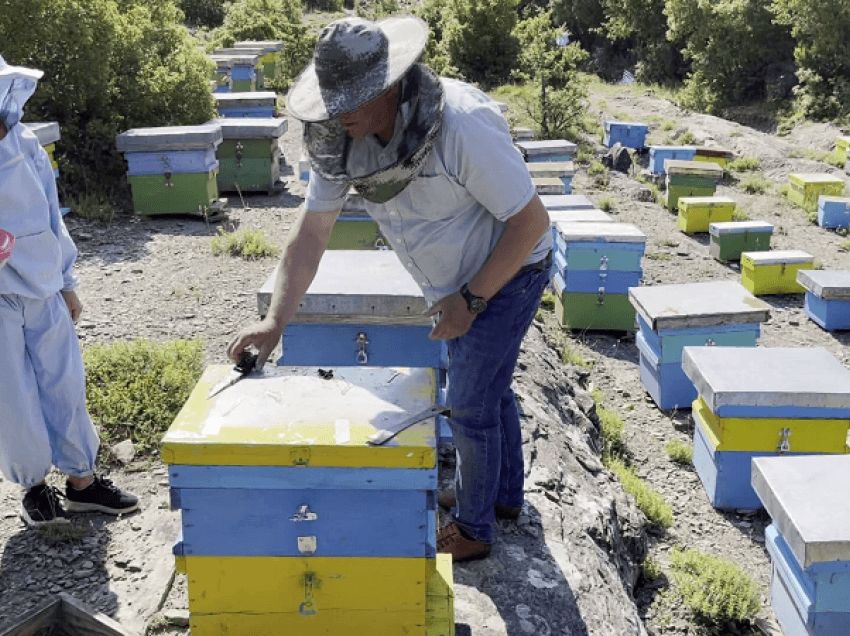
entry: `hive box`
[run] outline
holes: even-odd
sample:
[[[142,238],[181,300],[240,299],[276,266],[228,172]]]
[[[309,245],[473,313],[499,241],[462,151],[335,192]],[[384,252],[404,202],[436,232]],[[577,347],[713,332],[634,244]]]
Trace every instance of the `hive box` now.
[[[678,202],[680,197],[706,197],[715,195],[717,182],[722,178],[723,169],[713,163],[691,161],[669,160],[665,162],[666,171],[667,206],[670,211],[678,211]]]
[[[831,354],[821,348],[684,347],[682,368],[697,388],[702,403],[693,412],[695,422],[701,430],[703,440],[694,435],[694,466],[714,506],[718,508],[759,508],[761,504],[752,487],[747,469],[752,458],[769,455],[805,453],[809,449],[822,451],[817,457],[829,457],[828,453],[846,453],[846,434],[850,424],[850,374]],[[737,426],[743,429],[735,436],[727,432],[725,437],[717,435],[719,423],[722,429]],[[707,412],[715,419],[713,423],[702,420]],[[760,432],[765,435],[764,440],[754,437]],[[801,434],[802,428],[814,429]]]
[[[61,139],[60,128],[58,122],[30,122],[22,124],[36,135],[41,145],[47,153],[54,171],[54,174],[58,179],[59,175],[58,165],[55,158],[55,143]]]
[[[626,295],[629,287],[638,285],[642,275],[641,260],[645,250],[646,237],[640,229],[631,224],[608,222],[555,222],[554,285],[556,294],[556,311],[561,324],[572,329],[615,330],[634,331],[634,311]]]
[[[407,633],[425,636],[430,579],[439,570],[435,555],[436,523],[436,459],[434,418],[419,422],[382,446],[369,446],[368,437],[380,430],[396,430],[405,419],[430,407],[437,397],[434,370],[401,368],[334,368],[331,378],[316,367],[277,368],[253,374],[209,399],[207,392],[230,372],[229,366],[209,366],[162,441],[162,457],[169,466],[172,504],[181,510],[182,535],[174,550],[186,575],[193,634],[308,633]],[[444,586],[431,582],[431,595],[445,598],[445,563],[438,564]],[[380,510],[381,524],[374,524],[375,511]]]
[[[770,249],[770,241],[774,226],[764,221],[735,221],[731,222],[710,223],[708,232],[710,236],[709,251],[714,258],[720,261],[738,261],[743,252],[766,251]]]
[[[812,173],[789,174],[789,184],[788,197],[790,201],[807,211],[814,212],[818,206],[818,197],[823,196],[842,196],[844,189],[844,180],[839,176],[828,174]]]
[[[696,149],[691,146],[681,146],[662,145],[658,146],[650,146],[649,151],[649,171],[653,174],[665,174],[665,160],[679,160],[690,161],[694,159]]]
[[[540,198],[544,206],[550,213],[557,210],[568,210],[591,209],[596,208],[595,204],[583,195],[541,195]]]
[[[713,222],[731,222],[736,206],[736,202],[728,197],[713,197],[680,197],[678,205],[678,226],[681,231],[687,234],[709,231],[709,225]]]
[[[564,140],[537,140],[521,141],[517,140],[515,145],[520,151],[525,159],[529,163],[543,161],[566,162],[571,161],[577,148],[577,144]]]
[[[833,155],[837,161],[844,162],[846,161],[848,154],[848,149],[850,149],[850,136],[841,136],[836,139],[834,152]]]
[[[219,165],[215,151],[222,141],[222,130],[218,124],[207,123],[199,126],[160,127],[132,129],[118,135],[115,140],[118,151],[123,153],[128,164],[128,180],[131,187],[135,213],[142,215],[171,214],[197,214],[205,216],[212,212],[220,211],[226,204],[226,200],[219,199],[217,180]]]
[[[269,91],[256,91],[254,92],[226,93],[217,93],[213,95],[219,115],[226,118],[273,118],[275,114],[276,100],[276,93]]]
[[[532,182],[538,195],[565,195],[569,191],[562,179],[555,177],[533,177]]]
[[[280,66],[285,45],[284,41],[240,41],[234,43],[233,48],[238,49],[247,48],[251,49],[258,48],[262,49],[263,53],[260,59],[263,69],[263,86],[277,79],[280,72]]]
[[[264,65],[262,60],[266,53],[263,47],[255,46],[251,47],[247,46],[240,47],[222,48],[213,51],[217,55],[231,55],[240,56],[249,55],[256,56],[252,81],[254,87],[246,90],[261,90],[264,86]],[[237,80],[243,78],[233,78]]]
[[[216,69],[211,79],[215,81],[216,86],[213,93],[230,92],[232,89],[232,78],[231,73],[233,64],[231,56],[213,54],[208,57],[216,64]]]
[[[640,149],[644,148],[648,127],[646,124],[635,122],[611,121],[604,121],[604,133],[603,144],[607,147],[611,147],[618,143],[627,148]]]
[[[846,197],[841,197],[825,196],[821,195],[818,199],[818,205],[817,222],[820,227],[829,228],[846,228],[850,227],[850,198]]]
[[[700,283],[649,286],[630,289],[628,295],[637,315],[639,330],[636,340],[640,355],[640,376],[644,386],[660,409],[667,410],[674,408],[688,408],[697,396],[697,390],[682,368],[682,351],[685,346],[755,346],[760,333],[760,324],[769,318],[769,305],[753,296],[736,281],[713,281]]]
[[[772,605],[784,633],[790,636],[840,636],[850,632],[850,520],[843,489],[835,487],[850,478],[850,457],[844,456],[811,456],[784,458],[762,458],[752,461],[752,484],[774,522],[765,531],[766,544],[772,563],[771,590]]]
[[[260,56],[255,54],[236,53],[232,54],[221,54],[217,53],[209,56],[217,65],[218,76],[225,75],[229,78],[226,83],[218,77],[219,91],[248,92],[256,91],[257,87],[256,80],[257,76],[256,71]]]
[[[591,208],[589,209],[570,209],[552,210],[548,211],[549,217],[553,227],[553,233],[557,233],[556,226],[557,223],[587,222],[602,223],[613,222],[613,217],[600,210]]]
[[[733,153],[726,149],[715,147],[696,147],[695,150],[694,161],[703,162],[710,162],[715,163],[722,168],[725,168],[727,162],[733,158]]]
[[[828,331],[846,330],[850,328],[850,271],[799,270],[797,274],[797,281],[806,291],[804,305],[804,311],[813,321]]]
[[[535,162],[526,164],[533,181],[540,179],[550,179],[555,178],[561,180],[564,186],[564,191],[562,194],[567,195],[571,194],[571,181],[574,175],[574,167],[572,161],[560,162]],[[541,194],[553,195],[557,195],[562,193],[553,193],[545,192]]]
[[[797,281],[797,273],[801,270],[814,268],[814,256],[800,250],[774,250],[762,252],[743,252],[741,258],[742,284],[755,295],[798,293],[804,293],[804,289]]]
[[[529,141],[534,139],[535,135],[533,130],[529,128],[523,127],[514,127],[511,132],[512,136],[515,141]]]
[[[280,118],[224,118],[211,121],[221,127],[223,140],[218,149],[219,170],[217,178],[219,191],[230,191],[247,192],[262,191],[270,194],[280,187],[280,162],[281,158],[280,141],[287,128],[287,120]],[[228,93],[222,95],[245,95]]]

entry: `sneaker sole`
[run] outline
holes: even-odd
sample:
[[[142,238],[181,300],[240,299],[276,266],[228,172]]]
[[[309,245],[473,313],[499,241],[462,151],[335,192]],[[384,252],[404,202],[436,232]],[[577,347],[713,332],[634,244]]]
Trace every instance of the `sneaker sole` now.
[[[68,512],[100,512],[113,515],[120,515],[135,511],[140,507],[138,503],[123,509],[112,508],[96,504],[76,502],[66,499],[65,506],[65,510]]]
[[[20,514],[20,518],[24,521],[27,526],[34,528],[52,524],[68,524],[69,520],[64,517],[55,517],[54,519],[42,521],[37,521],[31,518],[25,508],[21,507]]]

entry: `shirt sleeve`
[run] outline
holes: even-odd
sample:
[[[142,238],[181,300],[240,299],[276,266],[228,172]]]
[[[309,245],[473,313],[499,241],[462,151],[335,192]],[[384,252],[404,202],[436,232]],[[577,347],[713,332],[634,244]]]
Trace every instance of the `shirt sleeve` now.
[[[443,125],[448,124],[445,158],[448,169],[469,192],[499,220],[505,221],[523,209],[536,192],[521,152],[514,146],[507,121],[488,104],[479,104],[469,108],[459,109],[451,113]]]
[[[349,184],[332,182],[320,176],[311,168],[305,196],[305,209],[309,212],[331,212],[341,209],[346,199],[349,188]]]

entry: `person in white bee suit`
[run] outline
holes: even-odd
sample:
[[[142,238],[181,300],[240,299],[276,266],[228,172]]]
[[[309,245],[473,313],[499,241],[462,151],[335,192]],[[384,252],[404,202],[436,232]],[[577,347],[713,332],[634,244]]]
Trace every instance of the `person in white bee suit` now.
[[[11,253],[0,270],[0,349],[3,368],[0,384],[0,470],[9,479],[26,489],[20,516],[30,526],[67,520],[66,511],[99,511],[118,515],[137,509],[139,500],[93,472],[100,439],[85,406],[85,371],[74,324],[83,309],[75,291],[78,282],[72,270],[78,253],[60,214],[54,173],[48,156],[35,135],[20,123],[23,106],[33,93],[43,72],[9,65],[0,56],[0,229],[14,237]],[[67,476],[63,505],[61,491],[44,483],[53,465]]]

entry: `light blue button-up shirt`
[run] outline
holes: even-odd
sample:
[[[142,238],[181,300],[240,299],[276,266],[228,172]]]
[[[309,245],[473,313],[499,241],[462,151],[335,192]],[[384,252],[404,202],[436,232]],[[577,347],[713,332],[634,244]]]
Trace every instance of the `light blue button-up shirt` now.
[[[405,267],[420,286],[426,299],[432,303],[456,291],[475,276],[487,260],[505,231],[507,220],[525,207],[536,193],[522,156],[513,144],[509,127],[495,103],[479,90],[465,83],[444,78],[445,106],[441,130],[419,175],[398,195],[383,205],[365,201],[367,212],[379,223],[381,230]],[[307,211],[325,212],[341,209],[350,186],[327,181],[311,170],[305,201]],[[540,261],[552,247],[552,232],[545,232],[525,263]],[[373,137],[364,141],[375,145],[374,152],[381,152],[377,140]]]

